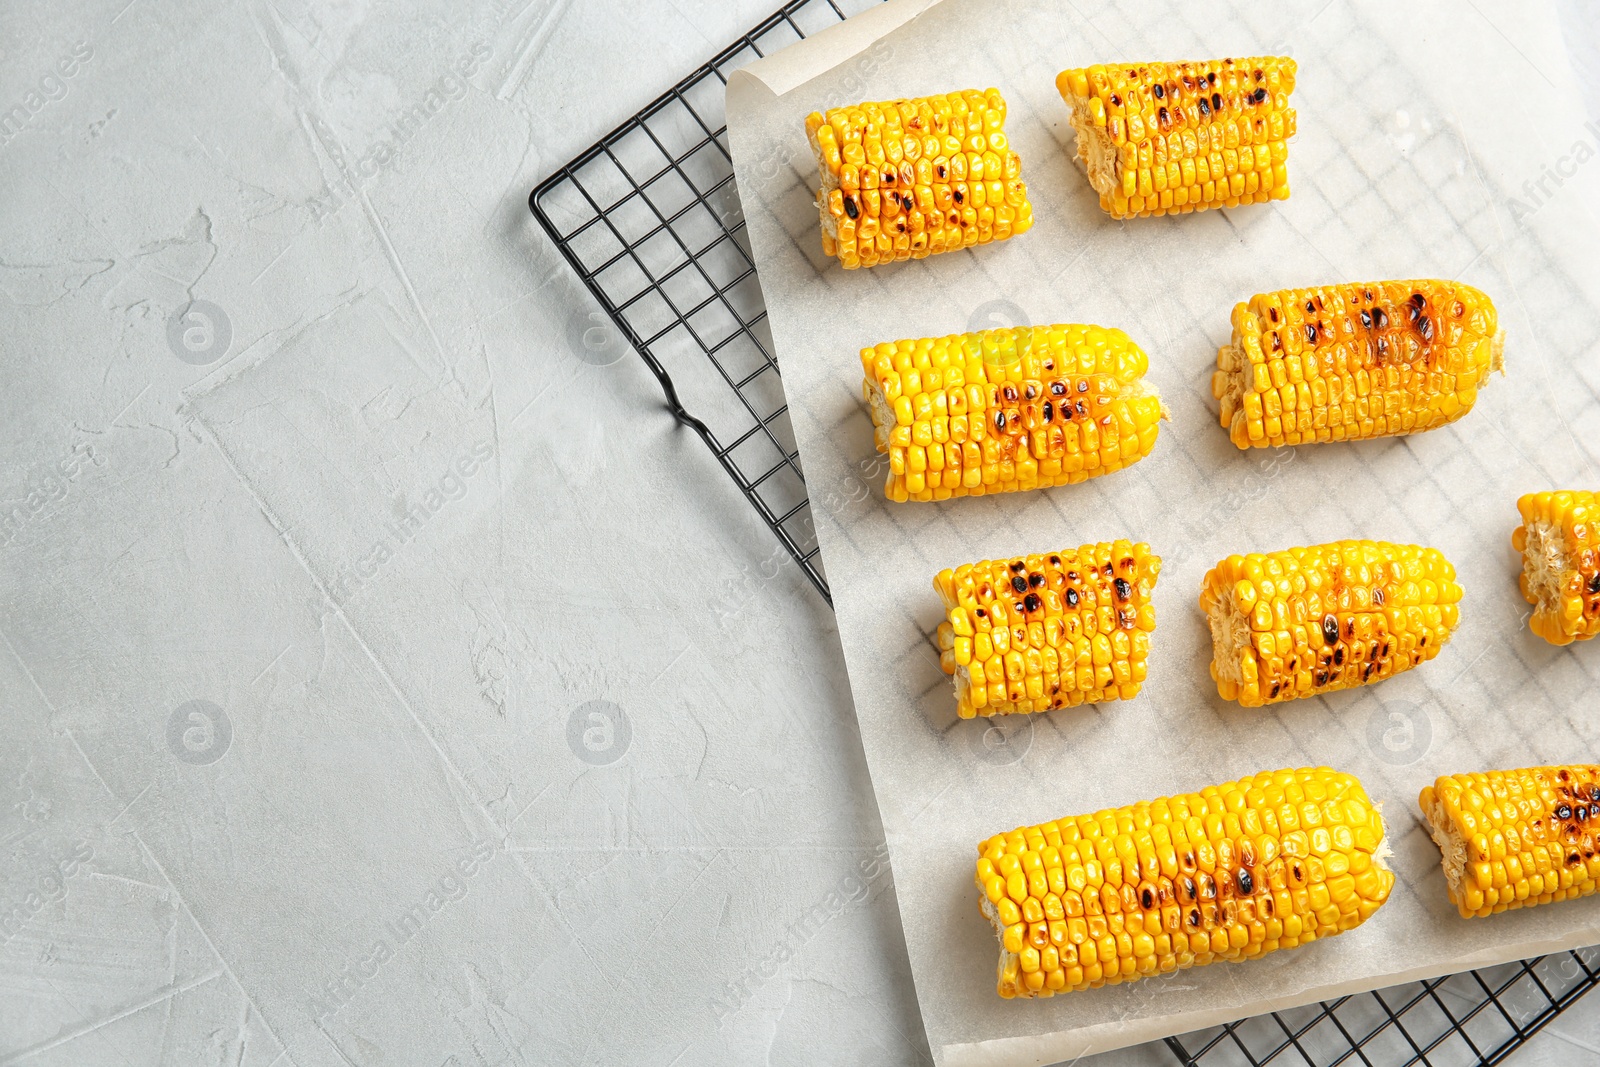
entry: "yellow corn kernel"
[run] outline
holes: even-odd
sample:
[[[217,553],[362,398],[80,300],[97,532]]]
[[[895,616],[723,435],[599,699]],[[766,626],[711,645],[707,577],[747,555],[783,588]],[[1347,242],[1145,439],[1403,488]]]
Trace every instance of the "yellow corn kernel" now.
[[[1492,371],[1503,370],[1504,337],[1492,301],[1478,289],[1453,281],[1413,280],[1345,284],[1260,294],[1234,307],[1232,343],[1219,349],[1211,384],[1222,424],[1237,447],[1275,447],[1408,434],[1434,429],[1466,415]]]
[[[1295,84],[1296,62],[1284,56],[1069,69],[1057,75],[1056,87],[1071,110],[1071,122],[1077,134],[1077,153],[1104,208],[1116,219],[1190,211],[1287,198],[1287,137],[1293,134],[1295,112],[1287,103]]]
[[[1000,329],[934,338],[899,340],[861,350],[865,395],[874,422],[876,448],[889,456],[884,493],[892,501],[927,501],[1073,484],[1130,466],[1152,451],[1164,412],[1159,396],[1142,379],[1148,368],[1148,356],[1121,330],[1089,325],[1051,325]],[[935,454],[943,468],[931,467],[929,447],[916,443],[919,432],[930,442],[952,441]]]
[[[1240,961],[1355,928],[1386,902],[1393,885],[1381,816],[1355,777],[1323,767],[1262,773],[1201,791],[1061,820],[996,836],[981,844],[975,877],[980,893],[979,905],[1001,940],[996,989],[1000,997],[1038,997],[1129,981],[1221,960]],[[1006,904],[991,888],[995,870],[1022,870],[1041,857],[1060,862],[1070,920],[1030,925],[1008,922]],[[1306,855],[1305,843],[1277,825],[1277,813],[1312,798],[1327,839],[1321,855]],[[1049,913],[1049,898],[1034,907]],[[1020,904],[1025,915],[1034,897]],[[1053,833],[1060,845],[1045,845]]]
[[[1535,607],[1529,619],[1532,632],[1559,646],[1594,637],[1600,630],[1600,498],[1595,492],[1577,490],[1526,494],[1517,501],[1522,523],[1513,534],[1513,547],[1523,555],[1523,568],[1519,583],[1525,599]]]
[[[998,90],[992,88],[881,102],[868,102],[811,113],[804,124],[819,167],[821,185],[817,198],[824,252],[848,269],[928,256],[1014,236],[1031,229],[1032,215],[1018,155],[1011,151],[1003,130],[1006,104]]]
[[[1578,764],[1442,776],[1420,792],[1419,805],[1441,850],[1448,895],[1464,918],[1485,915],[1588,895],[1600,888],[1600,860],[1596,840],[1600,824],[1600,766]]]
[[[1212,675],[1222,697],[1252,707],[1377,682],[1433,658],[1450,637],[1457,622],[1462,591],[1451,564],[1437,549],[1354,539],[1278,552],[1228,556],[1205,575],[1199,602],[1208,619],[1213,639]]]
[[[960,718],[1036,712],[1135,696],[1146,673],[1150,631],[1154,626],[1152,595],[1161,561],[1144,543],[1116,542],[1085,545],[1075,550],[964,565],[939,572],[933,583],[946,608],[948,621],[937,629],[937,640],[945,672],[953,674]],[[956,619],[974,619],[980,639],[992,632],[991,641],[974,640],[968,664],[952,654]],[[1000,699],[992,699],[987,686],[997,675],[1006,681]]]

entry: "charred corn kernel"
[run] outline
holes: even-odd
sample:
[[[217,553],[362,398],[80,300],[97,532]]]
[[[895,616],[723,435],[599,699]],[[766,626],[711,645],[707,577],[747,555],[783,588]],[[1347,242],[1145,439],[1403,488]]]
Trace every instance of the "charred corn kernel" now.
[[[1238,448],[1274,447],[1407,434],[1438,428],[1467,414],[1492,371],[1503,370],[1504,335],[1489,297],[1473,287],[1451,281],[1415,280],[1347,284],[1260,294],[1234,307],[1232,343],[1219,349],[1211,390],[1220,403],[1220,421]]]
[[[943,668],[953,676],[961,718],[1035,712],[1136,696],[1144,679],[1150,634],[1155,624],[1152,596],[1161,561],[1146,545],[1118,541],[1047,554],[971,564],[941,571],[933,581],[948,614],[936,633]],[[959,628],[976,628],[970,657],[964,663],[957,649]],[[992,693],[995,678],[1005,679],[998,696]]]
[[[1443,776],[1420,792],[1419,803],[1441,852],[1449,899],[1466,918],[1588,895],[1600,887],[1600,766],[1552,766]]]
[[[1222,697],[1252,707],[1377,682],[1435,657],[1458,623],[1462,592],[1451,564],[1437,549],[1354,539],[1278,552],[1229,556],[1204,577],[1199,602],[1209,622],[1213,640],[1212,676]]]
[[[1060,72],[1055,84],[1070,109],[1079,152],[1102,207],[1115,218],[1160,215],[1287,198],[1287,138],[1295,133],[1295,112],[1288,103],[1295,84],[1296,62],[1283,56],[1207,61],[1094,66]]]
[[[1148,356],[1121,330],[1089,325],[1053,325],[999,329],[943,337],[896,341],[862,349],[863,391],[872,413],[877,449],[890,457],[884,491],[891,501],[926,501],[1073,484],[1132,465],[1153,450],[1163,409],[1159,396],[1142,379],[1148,367]],[[942,469],[918,467],[915,420],[925,420],[928,439],[942,442]]]
[[[1513,546],[1524,557],[1520,585],[1523,595],[1535,608],[1529,622],[1534,633],[1557,646],[1594,637],[1600,630],[1600,524],[1600,497],[1589,491],[1562,491],[1526,494],[1517,501],[1523,524],[1513,533]]]
[[[994,88],[833,108],[807,116],[806,130],[819,167],[821,186],[817,196],[824,252],[849,269],[914,258],[1009,238],[1031,228],[1032,216],[1018,156],[1010,150],[1004,134],[1005,100]]]
[[[1355,928],[1385,903],[1393,885],[1381,815],[1355,777],[1326,767],[1262,773],[1199,791],[1063,819],[994,836],[978,846],[979,907],[1001,938],[996,990],[1002,998],[1044,996],[1122,982],[1222,960],[1239,961]],[[1067,920],[1020,927],[987,885],[1007,859],[1021,869],[1031,856],[1065,886]],[[1326,834],[1312,843],[1304,833],[1282,829],[1281,812],[1314,808]],[[1038,906],[1048,915],[1053,905],[1048,895]],[[1034,897],[1020,904],[1025,915]]]

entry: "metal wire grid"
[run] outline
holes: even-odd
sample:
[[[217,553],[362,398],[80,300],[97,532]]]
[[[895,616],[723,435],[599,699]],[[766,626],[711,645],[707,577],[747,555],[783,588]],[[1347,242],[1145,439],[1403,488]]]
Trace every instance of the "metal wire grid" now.
[[[874,0],[793,0],[538,186],[529,198],[531,211],[660,382],[670,409],[681,423],[695,430],[824,598],[831,603],[762,300],[736,192],[724,118],[725,89],[728,73],[871,5]]]
[[[730,72],[873,4],[874,0],[793,0],[539,185],[530,196],[530,210],[661,384],[670,411],[699,436],[824,598],[831,602],[733,176],[724,118],[725,85]],[[1256,1017],[1165,1040],[1178,1062],[1195,1067],[1287,1065],[1401,1067],[1500,1063],[1566,1007],[1600,982],[1600,949],[1585,949],[1392,988]],[[1319,197],[1331,214],[1362,217],[1392,232],[1411,231],[1445,256],[1482,204],[1469,193],[1471,179],[1428,182],[1425,165],[1399,166],[1383,176],[1370,174],[1355,155],[1346,153],[1302,169],[1297,195]],[[1546,340],[1564,354],[1595,334],[1600,315],[1578,298],[1570,283],[1542,265],[1513,280],[1552,311]],[[1361,54],[1348,62],[1383,65],[1369,38],[1361,37]],[[1413,151],[1419,161],[1452,131],[1436,130]],[[1424,197],[1436,207],[1437,220],[1417,208]],[[1340,181],[1358,171],[1370,181]]]
[[[1185,1067],[1259,1066],[1269,1064],[1333,1067],[1348,1063],[1387,1067],[1455,1067],[1459,1065],[1501,1063],[1548,1022],[1600,981],[1600,949],[1589,948],[1400,986],[1249,1019],[1165,1040],[1168,1047]]]

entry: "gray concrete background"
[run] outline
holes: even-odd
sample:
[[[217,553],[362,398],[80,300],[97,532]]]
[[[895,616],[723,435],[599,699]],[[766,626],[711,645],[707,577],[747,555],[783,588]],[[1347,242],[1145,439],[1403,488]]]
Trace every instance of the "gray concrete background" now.
[[[630,355],[602,367],[582,338],[595,307],[526,214],[528,188],[762,16],[774,0],[632,6],[615,0],[206,5],[165,0],[6,3],[0,28],[0,753],[0,1064],[879,1064],[928,1062],[876,812],[829,611],[792,567],[772,567],[774,544],[696,439],[674,427],[645,368]],[[1580,1004],[1512,1063],[1600,1062],[1600,1019]],[[1167,1062],[1145,1048],[1103,1062]]]

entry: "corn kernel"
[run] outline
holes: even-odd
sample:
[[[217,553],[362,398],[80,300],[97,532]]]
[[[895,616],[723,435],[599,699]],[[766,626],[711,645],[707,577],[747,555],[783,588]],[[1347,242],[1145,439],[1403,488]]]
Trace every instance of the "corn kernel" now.
[[[1225,559],[1205,575],[1200,596],[1213,636],[1212,674],[1221,696],[1251,707],[1378,682],[1435,657],[1456,625],[1455,607],[1463,589],[1448,577],[1418,583],[1403,579],[1406,566],[1454,574],[1449,562],[1435,549],[1370,541],[1349,541]],[[1424,624],[1419,610],[1430,596],[1453,610],[1447,620],[1441,611],[1438,624]],[[1338,598],[1320,598],[1320,613],[1313,613],[1299,589],[1342,589]],[[1290,826],[1316,827],[1321,818],[1315,804],[1302,815],[1286,809]],[[1328,829],[1312,840],[1319,855],[1331,848]],[[1307,620],[1290,629],[1283,626],[1290,618]]]
[[[1512,546],[1524,556],[1520,587],[1526,601],[1535,607],[1529,620],[1532,631],[1555,645],[1590,639],[1600,632],[1600,521],[1600,497],[1590,491],[1579,491],[1529,493],[1517,501],[1523,524],[1513,533]]]
[[[1203,791],[1020,829],[980,844],[975,879],[985,895],[979,902],[1002,941],[997,990],[1001,997],[1043,996],[1132,980],[1220,960],[1238,961],[1353,929],[1385,903],[1395,879],[1385,864],[1381,816],[1355,778],[1325,767],[1260,774]],[[996,904],[991,882],[1010,869],[1019,872],[1040,867],[1066,871],[1065,882],[1075,887],[1056,898],[1023,901],[1021,914],[1060,907],[1071,918],[1027,925],[1007,923],[1009,899]],[[1318,820],[1315,829],[1280,833],[1270,828],[1278,807]],[[1069,829],[1080,835],[1070,846],[1045,845],[1053,830],[1058,839]],[[1305,853],[1326,844],[1325,859]],[[1041,974],[1049,979],[1032,985],[1026,978]],[[1594,785],[1595,804],[1600,805],[1600,785]]]
[[[805,125],[819,167],[821,188],[817,195],[823,250],[847,269],[925,256],[1015,236],[1031,229],[1032,215],[1017,155],[1010,150],[1003,131],[1005,102],[996,89],[962,91],[914,99],[865,103],[809,114]]]
[[[863,388],[874,424],[876,448],[889,457],[884,494],[893,501],[925,501],[1077,483],[1139,462],[1154,447],[1163,410],[1160,399],[1143,380],[1149,358],[1123,331],[1095,326],[1052,325],[995,330],[882,344],[862,350]],[[913,360],[948,369],[944,378],[915,368]],[[958,376],[963,387],[945,386],[949,376]]]
[[[1233,60],[1144,64],[1115,70],[1116,78],[1090,78],[1083,69],[1061,71],[1055,84],[1071,110],[1080,159],[1086,164],[1091,185],[1099,193],[1101,206],[1116,218],[1167,214],[1287,197],[1287,137],[1294,131],[1294,111],[1287,104],[1295,82],[1296,62],[1283,56]]]
[[[1147,671],[1149,635],[1155,624],[1152,594],[1161,562],[1146,545],[1119,541],[1006,560],[979,562],[941,571],[932,583],[946,606],[948,620],[935,631],[942,666],[954,676],[959,716],[1029,713],[1136,696]],[[1045,879],[1051,893],[1066,892],[1059,854]],[[972,639],[957,636],[959,625],[976,626]],[[996,870],[1008,877],[1003,856]]]
[[[1501,369],[1504,335],[1489,297],[1473,287],[1450,281],[1418,280],[1344,284],[1258,295],[1234,308],[1232,343],[1219,349],[1211,389],[1219,404],[1219,419],[1237,448],[1268,447],[1406,434],[1434,429],[1465,415],[1492,371]],[[1318,378],[1307,393],[1294,386],[1310,366],[1318,366]]]
[[[1502,911],[1589,895],[1600,888],[1600,869],[1594,846],[1594,820],[1600,816],[1600,765],[1544,767],[1443,776],[1421,791],[1419,804],[1441,849],[1448,896],[1463,917],[1485,916]],[[1353,876],[1357,893],[1370,878],[1370,869]],[[1520,855],[1507,849],[1512,840],[1524,846]]]

